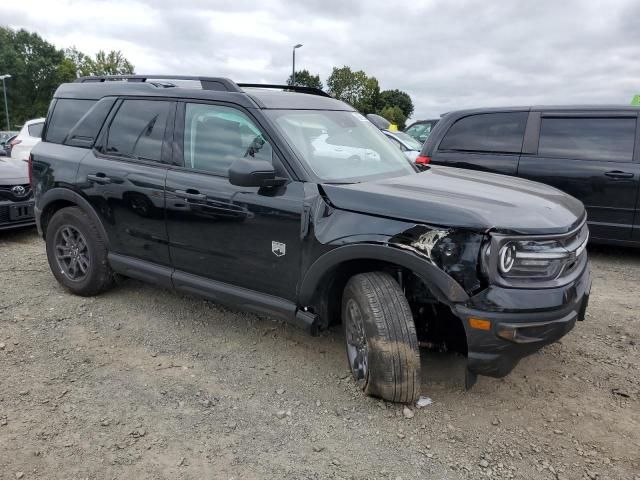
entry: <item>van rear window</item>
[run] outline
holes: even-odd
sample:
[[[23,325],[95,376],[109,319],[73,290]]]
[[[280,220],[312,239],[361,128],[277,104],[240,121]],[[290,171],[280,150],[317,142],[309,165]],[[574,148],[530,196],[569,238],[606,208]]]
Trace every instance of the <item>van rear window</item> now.
[[[439,150],[471,151],[480,152],[511,153],[521,153],[525,129],[528,116],[528,112],[506,112],[504,113],[491,113],[470,115],[457,121],[449,130],[439,146]]]
[[[89,110],[95,104],[95,100],[73,99],[57,99],[52,115],[48,122],[46,134],[46,141],[54,143],[62,143],[71,129]]]

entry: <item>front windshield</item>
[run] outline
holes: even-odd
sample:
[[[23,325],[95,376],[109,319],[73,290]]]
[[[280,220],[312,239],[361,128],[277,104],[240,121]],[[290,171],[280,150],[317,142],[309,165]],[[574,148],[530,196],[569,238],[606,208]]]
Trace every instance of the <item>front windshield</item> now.
[[[359,113],[343,111],[296,110],[265,110],[266,114],[272,119],[290,144],[316,175],[324,182],[350,183],[379,178],[412,174],[416,171],[407,159],[375,126]]]
[[[420,151],[422,147],[422,144],[409,135],[403,132],[397,131],[392,133],[395,136],[407,145],[411,150]]]

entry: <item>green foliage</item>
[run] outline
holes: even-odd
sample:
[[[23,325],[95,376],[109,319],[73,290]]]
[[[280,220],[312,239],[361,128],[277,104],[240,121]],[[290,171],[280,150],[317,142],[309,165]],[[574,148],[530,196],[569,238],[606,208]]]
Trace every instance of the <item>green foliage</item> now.
[[[407,118],[404,113],[400,107],[395,105],[393,106],[386,106],[377,113],[392,123],[397,125],[400,130],[404,130]]]
[[[100,51],[93,59],[74,48],[62,51],[36,34],[22,30],[17,31],[4,27],[0,27],[0,75],[10,74],[11,78],[5,80],[11,127],[16,128],[29,119],[45,116],[54,91],[61,83],[70,82],[80,75],[123,74],[133,73],[134,68],[118,50],[107,53]],[[0,105],[0,130],[7,128],[4,112],[4,105]],[[4,102],[0,93],[0,104]]]
[[[400,129],[404,128],[407,119],[413,112],[414,108],[411,98],[407,93],[397,89],[381,91],[377,79],[366,75],[363,71],[352,71],[350,67],[344,66],[340,68],[334,67],[332,73],[327,80],[328,92],[335,97],[350,104],[364,114],[377,113],[393,123],[397,124]]]
[[[322,83],[318,74],[314,75],[310,74],[309,70],[303,69],[305,70],[296,71],[295,86],[303,86],[322,89],[324,88],[323,83]],[[287,80],[287,85],[293,85],[292,75],[291,74]]]
[[[387,107],[398,106],[406,118],[410,117],[414,111],[414,107],[411,98],[407,93],[397,89],[385,90],[380,93],[380,111]]]
[[[65,57],[75,65],[77,76],[118,75],[134,74],[134,67],[124,56],[121,51],[110,51],[108,54],[101,50],[93,58],[81,52],[75,46],[65,50]]]
[[[5,80],[6,84],[11,127],[16,128],[29,119],[44,116],[47,111],[52,95],[59,83],[72,80],[75,76],[70,69],[70,65],[64,63],[64,54],[54,46],[42,39],[39,35],[22,30],[15,31],[4,27],[0,27],[0,74],[10,74],[11,78]],[[4,115],[0,115],[0,129],[7,129]],[[0,96],[0,102],[4,101]]]
[[[355,108],[364,114],[373,113],[376,111],[379,99],[380,91],[378,80],[374,77],[369,77],[362,71],[353,72],[349,66],[344,66],[341,68],[334,67],[332,73],[327,80],[327,85],[329,93],[336,98],[350,104]]]

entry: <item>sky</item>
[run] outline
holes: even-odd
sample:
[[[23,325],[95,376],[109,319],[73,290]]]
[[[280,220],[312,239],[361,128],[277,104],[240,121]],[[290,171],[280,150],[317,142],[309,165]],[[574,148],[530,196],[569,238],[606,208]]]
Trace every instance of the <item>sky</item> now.
[[[441,113],[462,108],[512,105],[630,103],[633,95],[640,92],[640,0],[534,0],[441,0],[437,1],[349,0],[178,0],[0,0],[0,21],[2,25],[34,31],[60,48],[73,46],[90,55],[100,50],[121,50],[134,65],[137,73],[226,76],[238,82],[284,83],[291,72],[293,44],[304,44],[296,53],[296,68],[318,73],[324,83],[333,67],[347,65],[377,78],[382,89],[398,89],[408,92],[415,105],[414,119],[437,118]]]

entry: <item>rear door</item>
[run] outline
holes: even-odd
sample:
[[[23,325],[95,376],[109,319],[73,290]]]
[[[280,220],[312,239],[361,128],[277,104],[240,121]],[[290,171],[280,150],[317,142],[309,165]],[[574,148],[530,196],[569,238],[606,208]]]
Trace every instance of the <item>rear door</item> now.
[[[516,175],[528,116],[528,112],[513,112],[483,113],[468,115],[458,119],[451,125],[437,146],[433,155],[431,163],[461,168],[478,170],[509,175]]]
[[[84,157],[77,174],[77,185],[100,217],[109,238],[111,252],[164,265],[170,266],[168,243],[164,214],[165,202],[165,182],[171,156],[170,143],[165,140],[165,135],[171,135],[176,106],[175,102],[161,99],[124,99],[115,105],[106,121],[95,148]]]
[[[640,174],[640,170],[635,151],[637,119],[637,112],[559,112],[532,112],[532,131],[539,140],[533,144],[532,153],[523,153],[519,165],[518,176],[552,185],[581,200],[587,209],[591,238],[631,241]]]

